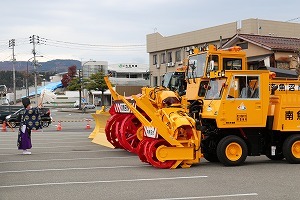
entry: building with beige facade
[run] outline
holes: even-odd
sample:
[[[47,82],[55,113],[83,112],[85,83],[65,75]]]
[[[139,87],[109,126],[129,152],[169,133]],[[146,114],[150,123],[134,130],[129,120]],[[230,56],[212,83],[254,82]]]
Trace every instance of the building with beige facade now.
[[[219,48],[230,47],[228,46],[238,45],[242,47],[242,49],[246,51],[248,59],[248,69],[255,69],[258,67],[259,63],[263,61],[265,65],[273,68],[294,69],[299,64],[300,34],[300,24],[296,23],[275,21],[259,19],[247,19],[238,22],[234,22],[185,33],[165,37],[157,32],[147,35],[147,51],[149,55],[150,84],[153,86],[159,85],[161,83],[163,75],[167,72],[175,71],[176,68],[182,66],[184,60],[188,55],[187,51],[191,48],[200,47],[210,44],[214,44]]]

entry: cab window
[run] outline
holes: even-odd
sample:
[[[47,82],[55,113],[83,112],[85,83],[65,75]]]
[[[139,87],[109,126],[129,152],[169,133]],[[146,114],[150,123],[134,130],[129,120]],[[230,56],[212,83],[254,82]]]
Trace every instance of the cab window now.
[[[206,72],[209,73],[211,71],[215,71],[219,70],[219,56],[217,55],[210,55],[209,59],[207,63],[207,67],[206,70],[207,68]]]
[[[248,99],[256,99],[260,98],[259,86],[260,86],[259,76],[251,75],[252,76],[248,76],[244,75],[246,76],[234,76],[232,81],[231,82],[228,95],[227,98],[231,98]]]
[[[242,68],[242,59],[232,58],[223,58],[223,69],[228,70],[241,70]]]
[[[220,99],[222,95],[224,87],[226,80],[225,78],[221,79],[211,79],[209,82],[209,86],[208,84],[207,90],[205,95],[205,99]]]

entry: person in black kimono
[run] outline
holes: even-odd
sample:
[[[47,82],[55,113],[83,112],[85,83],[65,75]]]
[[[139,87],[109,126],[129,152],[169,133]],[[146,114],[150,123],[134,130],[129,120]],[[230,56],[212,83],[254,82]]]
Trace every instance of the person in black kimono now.
[[[21,119],[20,125],[18,133],[18,138],[17,145],[19,150],[23,150],[23,154],[25,155],[29,155],[32,153],[28,150],[32,148],[31,137],[31,130],[34,129],[40,129],[42,128],[41,123],[41,119],[38,108],[31,108],[31,103],[29,98],[26,97],[22,99],[22,103],[25,109],[25,111]]]

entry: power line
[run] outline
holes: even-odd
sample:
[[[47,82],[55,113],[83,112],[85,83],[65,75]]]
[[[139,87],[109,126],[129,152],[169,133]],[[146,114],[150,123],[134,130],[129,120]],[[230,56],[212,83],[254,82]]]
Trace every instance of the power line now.
[[[121,47],[123,48],[130,47],[144,47],[147,45],[143,44],[137,44],[121,45],[111,45],[99,44],[95,44],[79,43],[69,42],[65,41],[55,40],[45,38],[41,38],[41,42],[42,41],[48,42],[47,41],[56,43],[60,43],[72,45],[86,46],[95,47],[119,47],[117,48]]]
[[[56,42],[42,42],[40,43],[47,46],[51,46],[55,47],[73,49],[84,50],[101,51],[118,50],[135,51],[140,51],[145,49],[145,46],[134,46],[130,45],[120,46],[108,46],[110,45],[104,46],[92,46],[86,45],[88,46],[80,45],[75,45],[67,44]]]
[[[7,56],[6,58],[2,60],[2,62],[7,61],[8,57],[10,61],[10,59],[11,55]]]
[[[118,50],[135,51],[141,51],[141,49],[133,48],[97,48],[99,49],[95,48],[81,47],[72,46],[68,46],[57,44],[43,44],[45,45],[55,47],[61,48],[74,49],[81,50],[98,51],[114,51]]]
[[[37,37],[37,44],[49,45],[50,46],[68,48],[73,47],[71,48],[78,49],[87,50],[94,49],[98,49],[100,48],[104,50],[115,49],[139,49],[144,48],[147,46],[144,44],[118,44],[114,45],[106,44],[93,44],[83,43],[71,42],[59,40],[55,40],[41,37]],[[28,44],[28,38],[19,38],[15,39],[16,46],[19,46]],[[0,46],[5,45],[7,45],[7,40],[0,40]]]
[[[133,52],[133,51],[137,52],[137,51],[141,52],[146,50],[146,45],[144,44],[92,44],[86,43],[72,42],[60,40],[56,40],[37,36],[35,35],[34,35],[30,37],[30,42],[28,42],[28,37],[26,38],[18,38],[14,40],[15,44],[15,46],[19,48],[18,49],[22,48],[24,50],[25,46],[29,45],[30,43],[33,44],[33,40],[35,40],[36,45],[45,45],[51,47],[59,48],[72,49],[86,51],[97,51],[95,52],[104,51],[108,51],[106,52],[113,51],[115,52],[120,51]],[[0,40],[0,53],[6,51],[7,49],[8,40]],[[34,51],[36,51],[35,48]],[[5,60],[8,58],[4,59]]]
[[[147,45],[142,44],[138,44],[120,45],[115,45],[99,44],[95,44],[79,43],[64,41],[58,40],[54,40],[40,37],[40,44],[41,44],[54,47],[72,49],[82,50],[93,51],[137,51],[141,51],[145,50],[146,46]]]

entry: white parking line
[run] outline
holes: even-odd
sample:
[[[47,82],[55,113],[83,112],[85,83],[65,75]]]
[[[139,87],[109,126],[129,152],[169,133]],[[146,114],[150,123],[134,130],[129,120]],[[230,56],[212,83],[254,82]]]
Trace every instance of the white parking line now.
[[[0,186],[0,189],[7,188],[26,187],[48,186],[63,185],[85,184],[106,183],[112,183],[133,182],[152,181],[172,180],[187,179],[192,179],[207,178],[207,176],[190,176],[186,177],[174,177],[156,178],[152,178],[146,179],[148,178],[142,179],[129,179],[111,180],[104,180],[96,181],[78,182],[68,182],[50,183],[45,183],[33,184],[15,185],[6,185]]]
[[[56,139],[54,140],[61,139],[73,139],[73,138],[77,139],[79,138],[88,140],[88,136],[90,135],[72,135],[74,136],[70,135],[66,135],[64,136],[46,136],[40,137],[32,136],[31,139],[34,140],[40,140],[42,139],[47,140],[51,140]],[[2,141],[13,141],[17,139],[18,137],[16,134],[14,137],[8,138],[7,137],[2,139],[1,137],[0,139]]]
[[[221,198],[234,197],[251,196],[256,196],[259,194],[255,193],[248,193],[244,194],[237,194],[221,195],[207,196],[191,197],[186,197],[170,198],[154,199],[148,199],[151,200],[178,200],[195,199],[202,199],[217,198]]]
[[[80,150],[69,151],[59,152],[46,152],[34,153],[32,150],[32,155],[35,154],[33,155],[48,154],[60,154],[75,153],[88,153],[103,152],[108,152],[123,151],[124,153],[124,150],[122,149],[105,150],[100,150],[92,151],[86,150],[88,151],[82,150],[78,149]],[[15,153],[13,154],[0,154],[0,156],[6,156],[19,155]],[[21,155],[21,153],[18,154]],[[30,155],[25,155],[28,156]],[[22,156],[24,156],[23,154]]]
[[[58,141],[56,140],[60,141],[64,139],[73,140],[88,140],[87,136],[81,137],[73,137],[69,136],[67,137],[57,137],[54,139],[51,138],[51,139],[44,137],[42,139],[32,138],[32,141],[50,141],[48,140],[54,141]],[[15,139],[10,139],[2,140],[2,138],[0,142],[13,142],[17,141],[17,135]]]
[[[55,144],[67,144],[82,143],[89,143],[90,145],[91,141],[87,140],[83,141],[71,142],[52,142],[38,143],[34,142],[34,148],[36,145],[40,145]],[[10,146],[13,144],[0,144],[0,146]]]
[[[85,132],[62,132],[58,131],[54,132],[56,131],[51,132],[39,131],[35,131],[37,132],[33,132],[34,136],[38,137],[41,136],[39,137],[46,136],[50,136],[55,137],[59,135],[61,136],[66,135],[87,135],[88,137],[89,133]],[[0,131],[0,139],[1,137],[6,138],[8,137],[7,133],[9,134],[14,133],[15,133],[16,136],[18,133],[18,132],[16,129],[15,132],[5,132],[6,133],[2,135]],[[103,130],[106,128],[102,128]]]
[[[33,162],[44,162],[61,161],[69,161],[86,160],[96,160],[111,159],[115,159],[132,158],[132,157],[136,158],[138,156],[125,156],[121,157],[109,157],[93,158],[82,158],[66,159],[55,159],[39,160],[22,160],[8,161],[4,161],[0,162],[0,164],[14,163],[18,163]]]
[[[74,146],[58,146],[44,147],[38,147],[34,146],[34,149],[50,149],[65,148],[74,148]],[[0,150],[14,150],[17,148],[0,148]],[[90,147],[94,144],[90,143],[89,145],[81,145],[78,147]]]
[[[102,169],[110,169],[127,168],[131,168],[148,167],[153,167],[150,165],[138,165],[136,166],[115,166],[97,167],[79,168],[56,168],[48,169],[32,170],[28,170],[10,171],[0,171],[0,174],[17,173],[21,173],[38,172],[55,171],[61,171],[78,170],[85,170]]]

